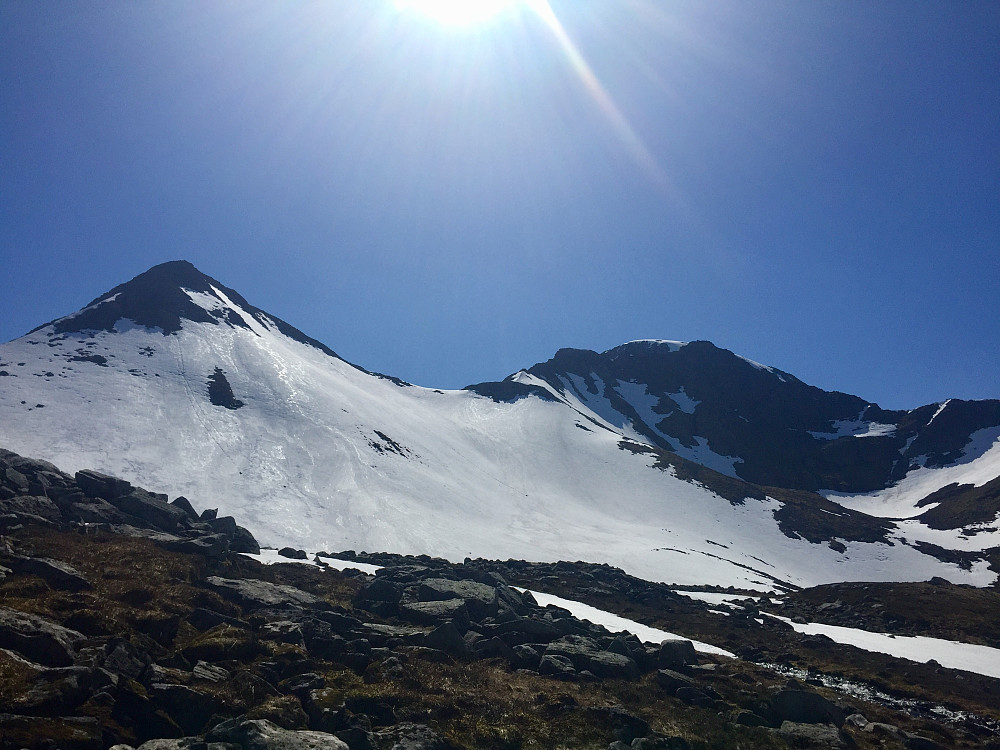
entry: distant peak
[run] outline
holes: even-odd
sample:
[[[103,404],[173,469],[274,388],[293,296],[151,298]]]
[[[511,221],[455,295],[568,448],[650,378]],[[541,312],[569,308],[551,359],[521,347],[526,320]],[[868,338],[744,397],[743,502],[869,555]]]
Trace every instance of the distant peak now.
[[[187,291],[215,294],[214,289],[222,290],[235,304],[254,310],[239,294],[203,273],[187,260],[176,260],[159,264],[94,299],[82,310],[51,323],[56,333],[80,332],[88,330],[114,331],[119,320],[126,319],[137,325],[160,330],[165,336],[181,330],[182,319],[196,322],[219,323],[218,316],[213,316],[192,301]],[[236,317],[227,316],[227,322],[232,323]]]
[[[202,272],[190,262],[186,260],[175,260],[158,264],[132,279],[126,286],[135,284],[144,286],[149,284],[168,285],[204,291],[213,283],[217,286],[222,286]]]

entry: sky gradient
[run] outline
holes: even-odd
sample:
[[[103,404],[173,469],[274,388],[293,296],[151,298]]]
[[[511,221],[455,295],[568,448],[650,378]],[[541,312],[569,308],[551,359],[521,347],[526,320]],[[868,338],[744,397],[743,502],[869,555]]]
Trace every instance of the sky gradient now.
[[[603,350],[635,338],[705,339],[825,389],[851,392],[890,408],[909,408],[951,397],[1000,399],[1000,5],[994,2],[675,2],[647,0],[558,0],[513,5],[484,24],[452,28],[385,0],[306,2],[60,2],[0,4],[0,341],[62,315],[159,262],[182,258],[363,367],[430,387],[451,388],[503,377],[568,347]]]

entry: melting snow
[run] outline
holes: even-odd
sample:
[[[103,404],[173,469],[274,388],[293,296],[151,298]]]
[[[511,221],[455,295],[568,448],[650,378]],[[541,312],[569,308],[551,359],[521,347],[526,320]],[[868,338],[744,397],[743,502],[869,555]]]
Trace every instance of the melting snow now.
[[[851,645],[866,650],[924,663],[934,660],[944,667],[963,670],[1000,679],[1000,649],[978,645],[921,636],[897,636],[858,629],[817,623],[797,624],[784,617],[769,614],[769,616],[789,624],[798,632],[811,635],[818,634],[825,635],[835,642]]]
[[[650,627],[588,605],[541,592],[529,591],[541,606],[553,605],[570,611],[573,616],[607,628],[612,633],[624,631],[631,633],[644,642],[656,644],[665,640],[676,639],[691,640],[669,632]],[[696,651],[734,658],[734,654],[718,647],[698,641],[692,640]]]

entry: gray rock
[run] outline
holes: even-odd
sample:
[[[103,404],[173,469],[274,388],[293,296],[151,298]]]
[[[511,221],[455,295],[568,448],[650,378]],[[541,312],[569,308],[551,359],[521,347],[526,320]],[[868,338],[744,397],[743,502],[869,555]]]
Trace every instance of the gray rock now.
[[[828,748],[838,750],[846,748],[847,744],[837,728],[829,724],[820,724],[798,723],[785,720],[776,732],[780,737],[794,747],[805,747]]]
[[[297,560],[307,560],[307,554],[304,550],[287,547],[279,549],[277,554],[288,559]]]
[[[107,671],[113,674],[122,676],[128,679],[138,680],[150,664],[152,657],[138,649],[128,641],[121,641],[112,648],[105,658],[101,666]]]
[[[513,646],[512,650],[513,654],[510,659],[512,667],[516,669],[522,669],[537,670],[541,659],[541,655],[534,647],[524,644]]]
[[[421,581],[418,590],[418,600],[424,602],[460,599],[465,602],[471,618],[477,621],[496,614],[498,610],[497,592],[495,587],[473,581],[463,580],[458,581],[436,578],[429,578]]]
[[[159,543],[167,550],[183,553],[201,554],[210,557],[220,557],[230,551],[230,538],[223,534],[211,533],[184,537],[174,540],[166,540]]]
[[[21,557],[15,557],[8,563],[13,571],[22,574],[35,575],[43,579],[53,588],[72,591],[79,591],[92,588],[90,582],[77,570],[68,564],[61,561],[47,558]]]
[[[47,669],[37,675],[32,686],[19,703],[19,709],[27,713],[45,715],[68,715],[89,697],[93,674],[92,670],[81,666]]]
[[[661,642],[658,655],[658,666],[663,669],[682,670],[688,665],[698,664],[698,659],[692,642],[684,639],[669,639]]]
[[[19,653],[30,660],[43,665],[57,667],[69,666],[74,662],[75,647],[85,639],[83,634],[63,627],[43,618],[0,606],[0,648],[8,648]]]
[[[130,482],[92,470],[84,470],[76,472],[75,479],[77,484],[87,495],[104,499],[109,501],[131,491],[132,487]]]
[[[179,496],[172,501],[171,504],[183,510],[191,521],[199,521],[199,515],[187,498],[183,496]]]
[[[457,658],[465,658],[469,656],[469,650],[462,634],[450,620],[434,629],[423,638],[422,645],[427,648],[437,649]]]
[[[185,525],[188,519],[187,515],[183,509],[170,504],[164,499],[140,488],[134,488],[129,493],[114,497],[105,497],[105,499],[121,511],[139,519],[157,529],[172,532]]]
[[[639,677],[640,671],[635,661],[628,657],[603,650],[595,640],[584,636],[568,635],[549,644],[545,651],[545,655],[561,655],[569,658],[578,671],[588,670],[598,677],[617,679],[633,679]]]
[[[49,498],[42,496],[21,495],[0,501],[0,513],[11,514],[18,516],[27,516],[33,518],[39,518],[52,522],[59,522],[62,518],[62,513],[57,505]]]
[[[308,608],[329,609],[330,605],[318,597],[291,586],[271,583],[252,579],[228,579],[210,575],[205,582],[224,597],[234,601],[247,609],[271,608],[292,606]]]
[[[242,746],[244,750],[350,750],[349,746],[342,740],[331,734],[323,732],[300,730],[286,730],[267,720],[250,720],[232,719],[219,724],[206,734],[206,740],[236,743]]]
[[[772,707],[781,721],[788,721],[793,723],[812,724],[828,723],[839,727],[843,725],[846,718],[842,710],[818,693],[802,690],[788,689],[781,691],[772,697],[771,702]]]
[[[541,658],[537,669],[538,673],[544,676],[567,677],[574,677],[576,674],[576,670],[571,660],[565,656],[557,654],[550,654],[546,653]]]
[[[193,668],[192,673],[192,677],[197,680],[212,682],[223,682],[229,679],[231,672],[220,666],[211,664],[204,661],[198,661]]]
[[[453,621],[459,626],[466,628],[470,625],[470,615],[465,601],[461,599],[451,599],[442,601],[411,602],[399,605],[399,616],[403,619],[413,623],[429,625],[437,624],[443,621]]]
[[[672,670],[662,669],[658,671],[656,676],[657,682],[663,689],[672,694],[680,687],[689,686],[693,686],[694,682],[691,678]]]
[[[259,554],[261,550],[259,543],[248,529],[237,525],[236,530],[230,542],[230,551],[237,553]]]
[[[303,631],[301,625],[297,622],[289,620],[279,620],[266,623],[261,630],[260,637],[267,640],[296,645],[304,645]]]
[[[452,746],[433,730],[425,725],[409,723],[404,723],[376,733],[376,739],[380,748],[384,750],[453,750]]]
[[[733,717],[733,723],[744,726],[758,727],[768,726],[769,722],[763,717],[749,710],[738,710]]]

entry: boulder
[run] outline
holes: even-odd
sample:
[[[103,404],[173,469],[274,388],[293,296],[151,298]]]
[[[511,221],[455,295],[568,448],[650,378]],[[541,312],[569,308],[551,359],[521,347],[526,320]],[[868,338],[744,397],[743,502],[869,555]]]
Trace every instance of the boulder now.
[[[190,521],[199,521],[200,519],[198,514],[188,499],[183,496],[179,496],[169,503],[179,508],[185,512]]]
[[[771,705],[779,720],[800,724],[815,724],[828,723],[839,727],[843,725],[846,717],[842,710],[818,693],[809,691],[794,689],[785,689],[772,696]]]
[[[74,661],[75,647],[85,639],[84,635],[37,616],[24,613],[4,607],[0,607],[0,648],[8,648],[17,652],[31,661],[48,666],[59,667],[71,665]]]
[[[779,729],[773,730],[780,737],[793,747],[810,747],[839,750],[847,747],[847,744],[836,727],[828,724],[797,723],[785,720]]]
[[[375,735],[380,748],[389,748],[393,750],[454,750],[453,746],[429,727],[423,724],[403,723],[379,732]]]
[[[511,666],[516,669],[522,669],[537,670],[539,666],[541,658],[541,654],[534,648],[526,644],[515,645],[512,649],[512,655],[510,659]]]
[[[210,575],[206,580],[207,585],[225,597],[239,604],[244,608],[250,610],[265,608],[288,607],[288,606],[306,608],[329,609],[330,605],[318,597],[291,586],[271,583],[253,579],[228,579]]]
[[[192,669],[192,679],[216,683],[227,681],[230,677],[230,672],[221,666],[211,664],[204,661],[198,661]]]
[[[237,525],[236,529],[230,542],[230,552],[238,553],[260,554],[261,549],[259,543],[248,529]]]
[[[537,669],[538,673],[544,676],[551,676],[563,678],[571,678],[576,676],[576,670],[571,660],[565,656],[557,654],[550,654],[546,653],[541,658]]]
[[[279,549],[277,554],[288,559],[297,560],[307,560],[307,554],[304,550],[287,547]]]
[[[452,599],[458,599],[464,601],[468,609],[471,619],[478,621],[486,617],[494,616],[498,612],[497,591],[493,586],[468,580],[453,580],[438,578],[428,578],[420,582],[418,590],[418,600],[422,602],[440,601]]]
[[[588,670],[598,677],[616,679],[635,679],[641,674],[638,665],[629,657],[603,650],[596,641],[588,637],[576,635],[568,635],[549,644],[545,651],[545,655],[560,655],[569,658],[577,671]]]
[[[118,496],[104,498],[121,511],[134,517],[157,529],[169,532],[173,532],[187,523],[188,519],[186,512],[179,507],[169,504],[163,497],[155,495],[139,488],[134,488],[129,493]]]
[[[220,557],[230,551],[230,538],[223,534],[209,533],[180,537],[180,538],[161,541],[160,545],[167,550],[176,552],[200,554],[215,558]]]
[[[110,501],[128,493],[133,489],[130,482],[92,470],[82,470],[75,473],[75,482],[88,496],[100,498]]]
[[[465,601],[461,599],[450,599],[443,601],[414,602],[398,605],[399,617],[409,622],[427,625],[434,625],[447,621],[451,621],[464,629],[470,625],[470,615]]]
[[[657,683],[667,692],[673,694],[678,688],[686,686],[693,686],[694,682],[691,678],[675,671],[666,669],[662,669],[657,672],[656,677]]]
[[[59,522],[62,518],[62,513],[59,507],[50,499],[44,496],[21,495],[6,499],[0,500],[0,514],[12,514],[15,518],[40,519],[51,522]]]
[[[37,675],[32,686],[18,703],[20,711],[27,713],[52,716],[69,714],[89,697],[91,685],[94,681],[92,670],[81,666],[46,669]]]
[[[77,570],[68,564],[61,561],[47,558],[23,557],[19,556],[11,559],[8,563],[13,571],[21,574],[35,575],[41,578],[53,588],[71,591],[79,591],[92,588],[90,582]]]
[[[658,666],[662,669],[683,670],[686,666],[699,663],[692,641],[682,639],[668,639],[661,642],[658,655]]]
[[[449,621],[439,626],[426,635],[423,640],[422,645],[427,648],[437,649],[457,658],[466,658],[470,653],[462,634],[454,624]]]
[[[210,742],[226,742],[241,745],[244,750],[351,750],[346,743],[335,736],[324,732],[284,729],[265,719],[250,720],[238,718],[225,721],[216,726],[205,735],[205,739]]]

